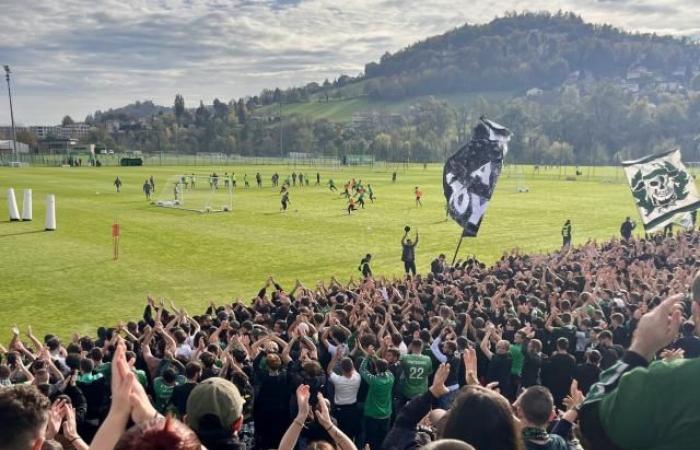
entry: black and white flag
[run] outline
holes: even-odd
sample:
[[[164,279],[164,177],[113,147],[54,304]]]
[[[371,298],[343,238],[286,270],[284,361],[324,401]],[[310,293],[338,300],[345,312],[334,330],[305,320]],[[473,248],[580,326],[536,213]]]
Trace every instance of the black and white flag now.
[[[680,150],[674,150],[662,154],[652,155],[633,161],[622,162],[634,198],[640,214],[645,230],[649,232],[657,231],[672,223],[676,223],[688,228],[693,226],[690,213],[700,208],[700,202],[694,180],[682,162]]]
[[[507,144],[510,139],[511,133],[508,129],[492,121],[482,118],[473,133],[472,139],[447,160],[444,168],[443,179],[444,194],[447,202],[449,215],[463,228],[463,237],[475,237],[479,230],[480,225],[494,191],[503,166],[503,161],[508,149]]]

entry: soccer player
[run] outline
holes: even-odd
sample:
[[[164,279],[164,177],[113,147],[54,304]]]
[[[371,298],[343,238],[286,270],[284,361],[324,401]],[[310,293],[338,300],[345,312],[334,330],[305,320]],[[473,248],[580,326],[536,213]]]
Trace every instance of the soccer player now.
[[[362,208],[363,210],[364,208],[365,203],[364,198],[365,192],[363,188],[360,188],[358,191],[358,196],[357,201]]]
[[[317,186],[320,185],[320,174],[318,171],[316,174],[316,184]]]
[[[178,201],[180,196],[180,183],[176,181],[173,192],[175,201]]]
[[[123,184],[119,177],[117,176],[113,183],[116,189],[116,192],[119,193],[122,185]]]
[[[230,184],[230,178],[227,172],[225,172],[224,177],[224,182],[225,188],[228,188]]]
[[[415,247],[417,246],[419,239],[419,235],[417,231],[415,237],[415,242],[412,242],[408,235],[410,228],[406,226],[405,233],[401,241],[402,247],[402,258],[401,258],[404,263],[405,273],[407,274],[411,273],[415,276],[416,272],[415,257]]]
[[[561,234],[563,239],[563,246],[568,248],[571,244],[572,236],[572,225],[570,219],[567,219],[563,227],[562,228]]]
[[[151,199],[151,186],[148,180],[145,180],[144,184],[143,185],[143,191],[148,201],[149,200]]]
[[[396,182],[397,174],[395,170],[392,174],[392,183],[395,183]]]
[[[333,179],[329,179],[328,184],[330,192],[331,191],[337,191],[337,188],[334,183]]]
[[[232,172],[231,176],[231,184],[232,188],[236,188],[237,183],[236,179],[235,172]]]
[[[351,197],[350,192],[350,187],[351,183],[349,182],[347,182],[344,186],[344,190],[342,194],[339,195],[344,195],[345,197],[349,199]]]
[[[304,177],[303,173],[299,173],[298,177],[300,186],[303,187],[304,181]]]
[[[351,214],[351,211],[357,211],[357,208],[355,204],[355,200],[353,197],[349,197],[348,200],[348,206],[347,208],[348,214]]]
[[[295,187],[296,185],[297,176],[296,172],[293,172],[291,176],[292,176],[293,184]]]
[[[288,189],[284,186],[283,185],[281,192],[281,211],[286,211],[289,204],[291,203],[289,199],[289,193]]]
[[[152,189],[150,190],[153,192],[155,192],[155,182],[153,176],[150,176],[149,181],[150,184]]]
[[[244,186],[247,190],[249,187],[249,183],[247,178],[247,174],[244,174]]]
[[[375,199],[373,191],[371,184],[368,184],[367,188],[370,201],[373,203],[374,203],[374,199]]]
[[[419,207],[419,206],[422,207],[422,203],[421,198],[422,200],[423,192],[418,188],[420,187],[416,186],[414,191],[415,195],[416,206]]]
[[[257,187],[260,188],[262,187],[262,178],[260,173],[258,171],[256,174],[256,179]]]
[[[194,190],[196,186],[196,178],[194,173],[192,173],[190,177],[190,184],[192,189]]]

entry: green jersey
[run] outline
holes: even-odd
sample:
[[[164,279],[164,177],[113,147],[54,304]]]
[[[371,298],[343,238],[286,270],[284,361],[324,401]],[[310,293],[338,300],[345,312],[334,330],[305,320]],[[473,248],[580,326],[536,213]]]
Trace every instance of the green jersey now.
[[[428,389],[428,379],[432,371],[433,365],[430,357],[425,355],[406,354],[401,357],[400,362],[402,369],[402,377],[401,394],[408,399],[425,393]]]
[[[157,377],[154,381],[155,405],[157,410],[161,413],[165,413],[166,409],[171,397],[174,389],[177,385],[185,382],[184,377],[178,376],[176,381],[173,385],[169,385],[164,381],[162,377]]]
[[[394,377],[390,370],[378,375],[371,374],[367,369],[369,359],[365,358],[362,362],[359,371],[362,378],[369,386],[367,396],[364,405],[364,415],[371,418],[379,419],[383,419],[391,417],[392,411],[392,393],[394,381]]]
[[[524,362],[524,355],[522,349],[522,344],[510,344],[510,352],[512,364],[511,365],[511,374],[515,376],[520,376],[523,368]]]

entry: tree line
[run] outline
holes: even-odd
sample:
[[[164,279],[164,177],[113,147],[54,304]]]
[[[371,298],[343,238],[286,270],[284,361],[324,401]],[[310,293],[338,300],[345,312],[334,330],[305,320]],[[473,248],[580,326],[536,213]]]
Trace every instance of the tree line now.
[[[467,104],[456,105],[430,97],[412,104],[404,113],[395,115],[388,120],[380,114],[367,116],[368,120],[358,123],[338,123],[325,119],[314,120],[301,115],[277,116],[259,116],[244,99],[227,103],[215,99],[212,107],[201,104],[193,111],[184,107],[184,99],[177,95],[171,113],[156,114],[145,123],[111,134],[100,126],[86,139],[101,146],[155,152],[210,152],[264,157],[285,156],[290,152],[306,153],[319,157],[341,158],[350,154],[373,155],[377,160],[422,162],[441,161],[468,139],[472,128],[480,116],[487,116],[511,128],[514,133],[510,146],[509,161],[542,164],[615,164],[623,160],[676,147],[683,149],[686,160],[700,161],[700,93],[681,94],[657,93],[641,99],[613,83],[599,82],[584,87],[569,85],[534,98],[523,96],[493,102],[481,97]]]

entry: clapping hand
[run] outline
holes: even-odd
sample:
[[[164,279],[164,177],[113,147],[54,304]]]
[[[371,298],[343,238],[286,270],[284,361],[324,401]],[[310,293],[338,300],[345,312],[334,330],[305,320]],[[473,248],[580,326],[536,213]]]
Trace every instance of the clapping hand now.
[[[450,370],[450,364],[442,363],[435,372],[432,384],[429,389],[435,398],[439,398],[449,393],[449,389],[445,386],[445,382],[449,374]]]

